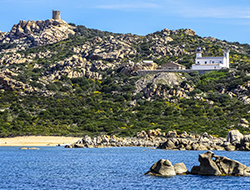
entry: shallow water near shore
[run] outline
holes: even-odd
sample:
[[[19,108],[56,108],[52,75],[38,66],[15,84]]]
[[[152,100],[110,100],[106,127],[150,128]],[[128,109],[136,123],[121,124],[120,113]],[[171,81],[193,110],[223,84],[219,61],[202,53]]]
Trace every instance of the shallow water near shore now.
[[[104,148],[99,149],[95,148],[89,149],[66,149],[62,147],[39,147],[41,150],[19,150],[19,147],[0,147],[0,189],[243,189],[241,188],[250,189],[250,177],[237,177],[225,176],[221,177],[209,176],[200,176],[190,175],[176,176],[167,178],[144,175],[154,163],[160,159],[169,159],[174,164],[180,162],[184,162],[190,172],[193,165],[199,165],[198,159],[198,155],[206,151],[182,151],[162,150],[138,147]],[[250,152],[243,152],[237,151],[233,152],[219,151],[214,151],[215,155],[225,156],[238,161],[250,167]]]

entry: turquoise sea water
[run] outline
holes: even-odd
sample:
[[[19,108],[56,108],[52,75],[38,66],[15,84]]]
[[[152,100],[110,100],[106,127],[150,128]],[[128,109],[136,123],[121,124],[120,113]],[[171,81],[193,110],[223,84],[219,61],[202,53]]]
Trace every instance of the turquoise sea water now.
[[[225,176],[221,177],[188,175],[180,176],[176,176],[168,178],[148,176],[143,174],[148,171],[152,164],[160,159],[169,159],[174,164],[183,161],[190,171],[193,165],[199,165],[198,159],[198,155],[206,151],[181,151],[153,150],[149,148],[133,147],[93,149],[66,149],[62,147],[40,147],[40,150],[19,150],[19,147],[0,147],[0,189],[49,189],[47,190],[56,189],[186,189],[244,189],[250,189],[250,177],[231,177]],[[236,152],[214,151],[218,155],[225,156],[239,161],[246,165],[250,166],[250,152]]]

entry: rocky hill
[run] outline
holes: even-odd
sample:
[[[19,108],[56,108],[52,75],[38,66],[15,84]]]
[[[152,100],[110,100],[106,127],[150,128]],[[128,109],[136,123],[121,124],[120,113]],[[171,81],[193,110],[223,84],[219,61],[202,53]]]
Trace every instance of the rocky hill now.
[[[250,66],[250,45],[222,41],[211,37],[203,38],[190,29],[169,30],[165,29],[143,36],[131,34],[120,34],[91,29],[60,20],[49,19],[44,21],[21,21],[13,26],[8,33],[0,33],[0,85],[2,102],[0,104],[0,132],[1,136],[24,134],[59,134],[72,135],[89,133],[94,134],[105,133],[123,135],[135,135],[137,131],[160,128],[165,132],[175,129],[180,133],[185,131],[192,133],[200,133],[207,132],[214,135],[226,135],[229,128],[239,129],[243,133],[248,133],[248,125],[241,125],[239,121],[243,118],[249,121],[250,99]],[[168,62],[175,62],[184,65],[188,68],[194,63],[195,51],[199,45],[203,48],[205,56],[220,56],[224,48],[230,49],[230,70],[213,71],[199,76],[197,72],[185,73],[160,73],[141,76],[136,75],[138,70],[155,70],[162,64]]]
[[[36,46],[42,46],[48,44],[54,43],[65,39],[69,37],[70,34],[74,34],[75,32],[73,30],[75,27],[68,25],[65,21],[61,20],[47,19],[49,20],[27,21],[21,20],[18,24],[14,24],[11,30],[7,33],[0,33],[0,43],[5,44],[13,44],[13,48],[8,48],[7,52],[3,47],[2,49],[2,53],[13,52],[14,52],[27,49]]]

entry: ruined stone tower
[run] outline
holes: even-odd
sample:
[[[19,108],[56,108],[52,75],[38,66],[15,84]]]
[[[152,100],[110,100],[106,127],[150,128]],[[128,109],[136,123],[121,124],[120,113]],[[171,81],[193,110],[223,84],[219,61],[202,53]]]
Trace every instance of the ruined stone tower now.
[[[57,11],[53,10],[52,14],[53,12],[52,19],[57,20],[61,20],[60,15],[60,11]]]

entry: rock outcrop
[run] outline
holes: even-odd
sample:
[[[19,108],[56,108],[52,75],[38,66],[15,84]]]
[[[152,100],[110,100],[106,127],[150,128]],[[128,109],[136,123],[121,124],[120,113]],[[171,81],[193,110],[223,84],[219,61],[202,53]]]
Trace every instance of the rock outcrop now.
[[[185,98],[189,98],[188,93],[194,90],[190,85],[185,85],[182,89],[179,84],[183,81],[177,73],[159,73],[157,74],[151,74],[145,75],[135,82],[135,85],[136,89],[135,93],[142,93],[145,98],[150,100],[151,98],[160,97],[161,97],[169,101],[175,101],[171,99],[174,97]]]
[[[40,150],[40,148],[32,147],[26,148],[28,147],[22,147],[18,149],[21,150]]]
[[[145,173],[148,174],[153,175],[157,175],[169,177],[177,175],[176,174],[175,169],[171,162],[169,160],[165,159],[162,159],[152,165],[149,172]]]
[[[74,56],[59,62],[54,65],[51,66],[49,70],[45,74],[48,80],[52,81],[53,80],[62,78],[60,77],[62,76],[66,76],[70,78],[73,78],[85,76],[85,77],[97,80],[98,79],[102,79],[102,76],[97,72],[95,72],[99,69],[102,70],[108,67],[108,65],[104,65],[101,61],[94,61],[91,63],[84,58],[81,57],[81,56],[75,55]]]
[[[198,138],[193,137],[189,135],[182,134],[179,136],[178,136],[173,132],[168,132],[167,136],[170,137],[165,141],[167,142],[162,143],[157,147],[158,149],[175,150],[225,150],[225,144],[224,146],[225,139],[219,138],[209,137],[205,137],[204,133],[201,137],[197,136]]]
[[[241,143],[242,138],[243,140],[243,135],[237,130],[232,130],[228,132],[227,141],[228,142],[236,144],[237,143]]]
[[[169,177],[177,175],[184,175],[189,173],[184,163],[177,163],[173,166],[171,162],[169,160],[165,159],[162,159],[152,165],[149,171],[145,173],[145,175],[147,174],[151,175],[160,176]]]
[[[24,63],[30,63],[34,60],[30,57],[28,58],[24,57],[24,55],[18,53],[14,53],[12,54],[4,54],[0,59],[0,65],[1,65],[5,64],[5,68],[8,68],[10,65]]]
[[[145,135],[146,138],[144,139],[140,138],[141,136],[138,138],[128,138],[130,137],[125,138],[121,138],[117,137],[114,135],[113,136],[105,135],[94,137],[92,138],[86,135],[80,140],[64,148],[92,148],[115,147],[126,147],[131,146],[150,147],[155,147],[159,146],[159,144],[164,142],[166,139],[163,137],[157,137]]]
[[[191,174],[206,175],[218,176],[223,175],[243,176],[250,176],[250,168],[243,164],[237,161],[229,159],[230,158],[215,155],[213,152],[209,151],[207,152],[199,155],[199,158],[200,166],[194,166],[191,171]]]
[[[20,50],[24,50],[24,49],[36,46],[40,46],[57,42],[62,40],[68,38],[70,34],[75,34],[74,30],[72,30],[76,27],[67,24],[65,21],[61,20],[47,19],[49,20],[27,21],[22,20],[17,24],[13,25],[12,29],[7,33],[0,38],[0,43],[7,43],[18,44],[16,48],[15,47],[15,51]],[[12,50],[8,50],[7,52],[11,51]]]
[[[250,81],[247,82],[242,85],[238,85],[236,88],[229,90],[231,91],[227,91],[224,89],[220,92],[223,93],[227,94],[231,97],[236,97],[244,103],[245,105],[250,104],[250,97],[249,99],[250,92],[249,94],[250,90]],[[239,124],[241,126],[247,128],[245,127],[249,127],[248,121],[244,120],[244,118],[242,118]]]
[[[174,164],[174,169],[176,173],[176,175],[184,175],[189,173],[189,172],[186,167],[184,163],[178,163]]]
[[[213,159],[214,153],[210,151],[207,152],[199,155],[199,159],[200,165],[199,167],[195,167],[195,175],[197,171],[197,174],[202,175],[220,175],[222,174],[219,169],[217,165],[214,161]],[[191,172],[192,174],[192,169]]]
[[[159,66],[155,63],[150,61],[149,62],[145,61],[146,62],[141,62],[135,63],[131,61],[129,61],[129,63],[124,64],[120,65],[117,69],[117,73],[118,72],[122,73],[126,75],[137,74],[135,73],[139,70],[154,70]]]
[[[0,74],[0,89],[8,91],[22,91],[28,94],[32,92],[33,90],[31,86],[20,81],[18,81],[12,78],[13,76],[17,76],[18,75],[14,73],[8,69],[4,69]]]
[[[243,126],[241,127],[248,128],[249,127],[249,123],[245,118],[241,118],[240,123],[239,122],[238,126]]]
[[[241,150],[246,151],[250,151],[250,134],[246,135],[245,135],[241,141]]]
[[[196,34],[195,31],[194,31],[190,29],[186,29],[185,32],[187,34],[193,36]]]
[[[177,175],[190,174],[196,175],[217,176],[222,176],[226,175],[233,176],[242,176],[249,177],[250,175],[250,167],[247,166],[237,161],[224,157],[215,155],[212,151],[208,151],[207,152],[199,155],[199,159],[200,165],[198,166],[193,166],[190,173],[189,171],[188,171],[184,163],[177,163],[173,166],[171,162],[170,161],[166,159],[162,159],[152,165],[149,171],[145,173],[145,175],[147,174],[157,176],[164,176],[169,177]]]
[[[0,32],[0,41],[1,39],[6,33],[1,31]]]
[[[212,136],[205,133],[201,135],[190,135],[184,132],[178,135],[175,130],[171,131],[167,133],[161,131],[161,129],[152,130],[137,132],[137,137],[128,138],[121,138],[114,136],[104,135],[91,138],[92,137],[87,136],[83,137],[83,139],[71,144],[72,145],[65,148],[89,148],[96,147],[94,148],[113,147],[133,146],[150,147],[157,147],[158,149],[173,150],[211,150],[242,151],[250,151],[250,135],[243,136],[241,133],[237,132],[237,136],[232,135],[237,130],[229,131],[227,140],[223,138],[212,137]]]
[[[228,132],[227,139],[221,138],[212,137],[212,136],[205,133],[200,137],[196,134],[195,137],[188,135],[184,135],[182,134],[178,135],[173,131],[169,131],[167,134],[167,139],[164,143],[160,143],[160,145],[156,148],[160,149],[173,150],[217,150],[236,151],[234,150],[241,151],[249,151],[250,149],[250,135],[243,135],[237,130],[232,130]]]

